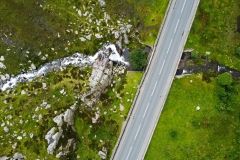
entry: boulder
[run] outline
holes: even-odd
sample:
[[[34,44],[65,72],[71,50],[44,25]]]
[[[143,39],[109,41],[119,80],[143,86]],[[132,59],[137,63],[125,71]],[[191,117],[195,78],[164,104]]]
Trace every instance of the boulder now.
[[[48,141],[48,145],[49,143],[47,150],[48,154],[53,154],[55,149],[56,149],[56,147],[61,136],[63,131],[60,127],[59,130],[60,131],[55,133],[55,127],[54,127],[45,135],[45,139]]]
[[[4,56],[1,56],[0,59],[0,61],[4,61],[5,60]]]
[[[104,0],[98,0],[100,6],[104,8],[105,6],[106,8],[106,4]]]
[[[5,69],[6,69],[6,67],[1,61],[0,63],[0,68]]]
[[[74,125],[74,113],[71,109],[67,109],[67,110],[64,114],[64,121],[68,123],[68,125]]]
[[[14,154],[13,158],[14,160],[18,160],[27,159],[25,158],[27,157],[22,154],[18,152]]]
[[[60,128],[63,124],[63,118],[62,120],[63,114],[61,114],[53,118],[53,120]]]
[[[99,151],[98,154],[101,158],[102,159],[106,159],[107,155],[102,151]]]
[[[9,132],[9,128],[7,126],[3,126],[5,127],[3,128],[5,132]]]

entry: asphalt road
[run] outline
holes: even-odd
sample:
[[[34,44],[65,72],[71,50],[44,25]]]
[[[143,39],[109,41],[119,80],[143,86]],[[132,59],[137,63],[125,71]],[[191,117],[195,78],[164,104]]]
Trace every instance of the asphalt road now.
[[[151,139],[153,133],[157,123],[171,86],[173,78],[175,74],[181,55],[183,49],[193,20],[195,15],[199,0],[172,0],[171,4],[168,10],[168,14],[166,18],[159,38],[147,73],[145,79],[142,84],[138,98],[136,99],[135,106],[130,116],[126,127],[117,146],[115,151],[112,156],[114,160],[135,160],[144,159],[144,157]]]

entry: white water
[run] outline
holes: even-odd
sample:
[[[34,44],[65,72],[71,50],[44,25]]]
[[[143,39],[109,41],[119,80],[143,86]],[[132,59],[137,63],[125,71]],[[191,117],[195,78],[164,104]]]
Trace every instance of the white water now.
[[[29,82],[36,78],[46,74],[49,72],[56,71],[70,65],[75,66],[91,66],[98,56],[99,53],[103,52],[102,48],[93,56],[86,56],[82,54],[78,53],[76,53],[70,56],[47,63],[42,66],[40,66],[38,70],[30,71],[26,73],[21,74],[10,78],[2,84],[0,84],[0,90],[4,91],[7,89],[13,88],[17,86],[18,83],[23,82]],[[109,44],[105,46],[102,46],[106,48],[106,49],[111,48],[113,52],[110,54],[109,59],[113,61],[119,61],[124,63],[127,65],[129,65],[129,63],[124,61],[122,57],[118,53],[114,44]]]

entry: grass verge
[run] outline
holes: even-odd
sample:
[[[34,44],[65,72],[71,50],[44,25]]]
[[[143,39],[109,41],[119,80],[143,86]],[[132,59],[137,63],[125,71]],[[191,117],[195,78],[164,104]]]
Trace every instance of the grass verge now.
[[[208,83],[202,81],[202,77],[201,73],[196,75],[186,76],[181,79],[174,79],[169,95],[163,110],[151,142],[145,158],[146,160],[155,159],[210,159],[239,159],[239,151],[240,147],[239,138],[239,119],[240,109],[236,106],[234,112],[225,112],[218,110],[216,106],[219,101],[217,94],[216,96],[217,83],[215,79],[212,79],[212,82]],[[195,110],[198,105],[201,110]],[[239,95],[238,100],[239,102]]]

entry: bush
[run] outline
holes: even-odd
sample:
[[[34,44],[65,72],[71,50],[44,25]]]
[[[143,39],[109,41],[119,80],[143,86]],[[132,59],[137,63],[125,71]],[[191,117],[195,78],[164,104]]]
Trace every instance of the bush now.
[[[236,53],[239,57],[240,55],[240,48],[239,46],[236,50]]]
[[[148,55],[148,54],[139,49],[138,49],[136,50],[135,50],[131,52],[129,57],[130,63],[135,70],[142,70],[147,64],[147,60],[146,62]]]
[[[233,78],[232,80],[232,75],[230,73],[226,72],[221,74],[220,74],[217,76],[218,84],[222,86],[230,86],[232,84]]]

